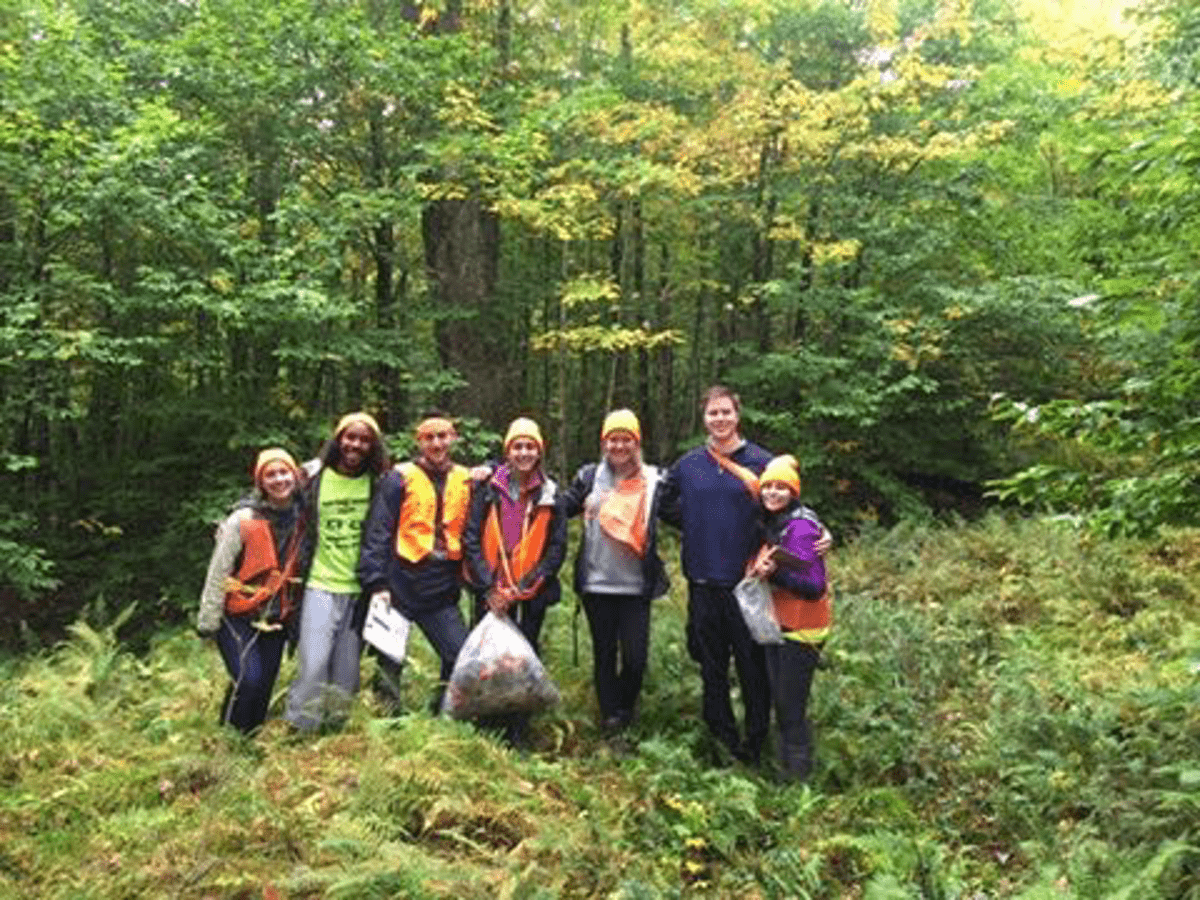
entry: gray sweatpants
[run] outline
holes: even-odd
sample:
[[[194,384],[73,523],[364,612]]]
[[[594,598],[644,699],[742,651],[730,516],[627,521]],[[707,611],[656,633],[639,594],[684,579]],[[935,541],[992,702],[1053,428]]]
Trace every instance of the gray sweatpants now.
[[[316,588],[306,588],[302,602],[297,673],[289,689],[285,719],[300,730],[314,730],[326,721],[336,723],[346,718],[352,701],[360,686],[360,659],[362,640],[352,621],[358,594],[336,594]]]

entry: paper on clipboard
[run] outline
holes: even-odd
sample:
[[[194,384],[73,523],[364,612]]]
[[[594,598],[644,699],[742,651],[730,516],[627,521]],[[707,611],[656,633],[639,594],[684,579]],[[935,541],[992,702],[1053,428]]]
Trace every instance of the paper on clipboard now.
[[[362,633],[363,639],[397,663],[405,661],[406,648],[411,622],[401,613],[392,606],[387,595],[382,593],[371,596]]]

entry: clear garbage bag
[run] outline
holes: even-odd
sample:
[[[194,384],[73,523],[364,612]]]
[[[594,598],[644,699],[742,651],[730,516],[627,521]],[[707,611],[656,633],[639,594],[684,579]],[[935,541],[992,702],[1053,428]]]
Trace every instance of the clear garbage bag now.
[[[758,644],[782,644],[784,640],[780,627],[775,617],[773,601],[769,587],[764,580],[754,577],[743,578],[735,587],[734,591],[740,610],[752,637]]]
[[[561,694],[530,644],[511,620],[488,612],[468,636],[459,653],[442,702],[442,711],[456,719],[469,719],[509,713],[535,713],[557,704]]]

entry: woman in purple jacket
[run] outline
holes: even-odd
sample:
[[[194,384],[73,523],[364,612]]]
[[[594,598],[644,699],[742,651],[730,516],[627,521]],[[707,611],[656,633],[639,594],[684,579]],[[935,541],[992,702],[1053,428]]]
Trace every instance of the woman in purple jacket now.
[[[807,719],[808,700],[820,653],[832,622],[832,608],[823,559],[816,548],[824,529],[814,513],[799,502],[800,480],[797,462],[792,456],[774,457],[760,476],[760,497],[763,515],[761,536],[763,543],[755,559],[747,567],[748,574],[765,579],[771,591],[775,615],[783,636],[783,643],[764,645],[771,697],[780,734],[779,755],[783,780],[805,780],[811,772],[813,753],[812,729]]]

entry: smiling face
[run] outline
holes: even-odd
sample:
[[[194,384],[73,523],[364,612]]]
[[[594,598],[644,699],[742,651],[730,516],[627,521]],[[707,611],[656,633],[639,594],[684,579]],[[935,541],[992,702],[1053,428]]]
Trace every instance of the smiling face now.
[[[781,481],[769,481],[760,484],[760,495],[762,504],[767,511],[772,513],[781,511],[789,505],[793,498],[793,494],[790,487]]]
[[[338,436],[339,459],[335,468],[343,475],[354,475],[359,473],[372,450],[374,442],[374,434],[365,423],[355,422],[346,427]]]
[[[604,438],[603,447],[605,458],[611,468],[617,472],[624,472],[635,466],[637,459],[638,441],[632,433],[624,430],[616,430],[611,432]]]
[[[275,460],[267,464],[262,470],[259,476],[259,484],[268,502],[273,505],[284,506],[289,502],[296,485],[296,474],[293,468],[281,461]]]
[[[443,466],[449,461],[452,448],[457,436],[453,428],[439,427],[423,431],[417,436],[418,446],[424,459],[435,468],[439,468]]]
[[[506,458],[511,470],[522,477],[526,477],[534,471],[540,461],[540,451],[537,443],[530,438],[520,437],[510,441],[506,453]]]
[[[732,398],[727,396],[717,396],[709,400],[704,409],[704,426],[709,436],[718,443],[728,443],[737,439],[740,419],[737,408]]]

